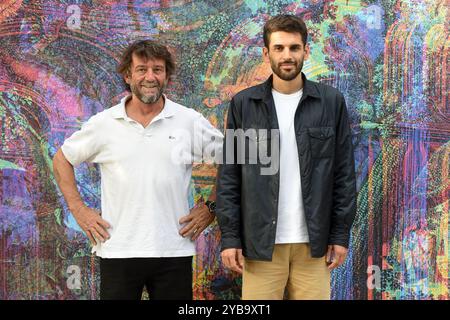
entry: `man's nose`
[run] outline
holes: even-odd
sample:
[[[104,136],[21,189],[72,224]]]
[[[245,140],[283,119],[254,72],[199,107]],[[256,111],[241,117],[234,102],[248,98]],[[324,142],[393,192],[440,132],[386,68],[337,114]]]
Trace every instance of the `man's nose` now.
[[[154,70],[148,69],[144,76],[145,78],[145,80],[151,81],[156,79],[155,75],[153,71]]]
[[[282,58],[285,60],[290,60],[292,56],[291,53],[290,49],[289,48],[285,48],[282,53]]]

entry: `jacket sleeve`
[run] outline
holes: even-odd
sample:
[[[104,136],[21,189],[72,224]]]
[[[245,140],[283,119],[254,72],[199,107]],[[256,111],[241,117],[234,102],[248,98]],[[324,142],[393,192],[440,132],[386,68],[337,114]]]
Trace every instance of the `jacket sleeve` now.
[[[331,221],[331,227],[329,240],[329,244],[334,244],[343,246],[348,248],[349,245],[350,231],[356,212],[356,183],[354,158],[351,132],[345,100],[343,96],[339,93],[338,100],[338,105],[336,119],[336,140],[334,172],[333,195],[333,205]]]
[[[221,251],[230,248],[242,248],[241,239],[241,169],[236,160],[236,139],[233,134],[226,134],[235,129],[240,128],[240,117],[236,109],[234,99],[231,99],[227,117],[225,138],[223,142],[223,160],[218,169],[217,191],[216,198],[216,214],[221,233]],[[230,158],[231,153],[235,156]]]

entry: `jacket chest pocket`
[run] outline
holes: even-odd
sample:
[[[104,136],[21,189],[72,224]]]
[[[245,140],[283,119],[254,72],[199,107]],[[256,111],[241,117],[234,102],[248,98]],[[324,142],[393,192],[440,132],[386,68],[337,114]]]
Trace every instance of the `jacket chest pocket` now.
[[[335,146],[335,133],[333,127],[314,127],[312,128],[308,128],[308,133],[309,137],[311,154],[313,158],[326,158],[334,156]]]
[[[246,146],[245,153],[246,155],[245,164],[260,164],[265,165],[270,162],[271,144],[271,135],[270,131],[264,129],[260,129],[257,131],[255,130],[253,134],[246,135]]]

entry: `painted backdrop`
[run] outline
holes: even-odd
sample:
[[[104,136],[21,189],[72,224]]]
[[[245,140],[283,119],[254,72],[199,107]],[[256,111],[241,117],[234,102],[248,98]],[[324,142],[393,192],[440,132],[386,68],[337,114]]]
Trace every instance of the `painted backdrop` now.
[[[90,254],[90,245],[68,210],[56,186],[52,173],[51,158],[64,140],[92,115],[118,102],[126,93],[121,79],[115,70],[121,52],[132,40],[148,38],[160,39],[168,45],[178,61],[178,68],[168,94],[174,100],[201,112],[218,127],[223,129],[224,115],[232,96],[244,88],[262,82],[270,73],[270,67],[262,62],[262,26],[269,17],[279,13],[294,13],[304,18],[310,30],[311,57],[303,68],[308,78],[337,87],[344,93],[350,111],[355,150],[358,193],[358,210],[351,237],[351,246],[347,263],[332,274],[332,298],[337,299],[449,299],[449,181],[450,117],[448,84],[449,65],[449,18],[445,0],[380,0],[374,1],[344,0],[318,0],[302,1],[280,0],[255,1],[251,0],[166,0],[156,1],[134,0],[0,0],[0,299],[98,299],[99,264]],[[241,279],[222,268],[220,263],[218,226],[214,223],[197,242],[194,289],[196,299],[239,299]],[[88,205],[99,208],[99,174],[96,166],[81,165],[76,172],[80,190]],[[212,168],[196,167],[193,182],[195,199],[209,194],[212,184]]]

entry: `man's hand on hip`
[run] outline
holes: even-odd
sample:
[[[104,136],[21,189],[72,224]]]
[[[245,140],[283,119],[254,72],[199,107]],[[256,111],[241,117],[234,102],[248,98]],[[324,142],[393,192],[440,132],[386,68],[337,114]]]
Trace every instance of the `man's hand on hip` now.
[[[230,248],[222,251],[221,255],[222,261],[225,267],[234,271],[242,275],[244,263],[244,258],[242,254],[242,249]]]
[[[329,263],[328,270],[332,270],[342,265],[345,261],[347,255],[348,249],[342,246],[336,245],[330,245],[329,244],[327,253],[326,258],[327,263]]]
[[[212,213],[210,213],[208,208],[205,204],[201,203],[190,210],[189,214],[180,218],[179,223],[183,224],[187,223],[179,232],[180,235],[184,237],[189,237],[193,240],[196,240],[207,226],[211,224],[215,217]]]
[[[74,216],[77,222],[81,228],[86,234],[92,243],[94,245],[98,244],[96,240],[104,242],[110,238],[110,234],[106,230],[111,227],[109,223],[101,218],[100,213],[95,210],[90,208],[86,206],[83,206],[74,212]]]

